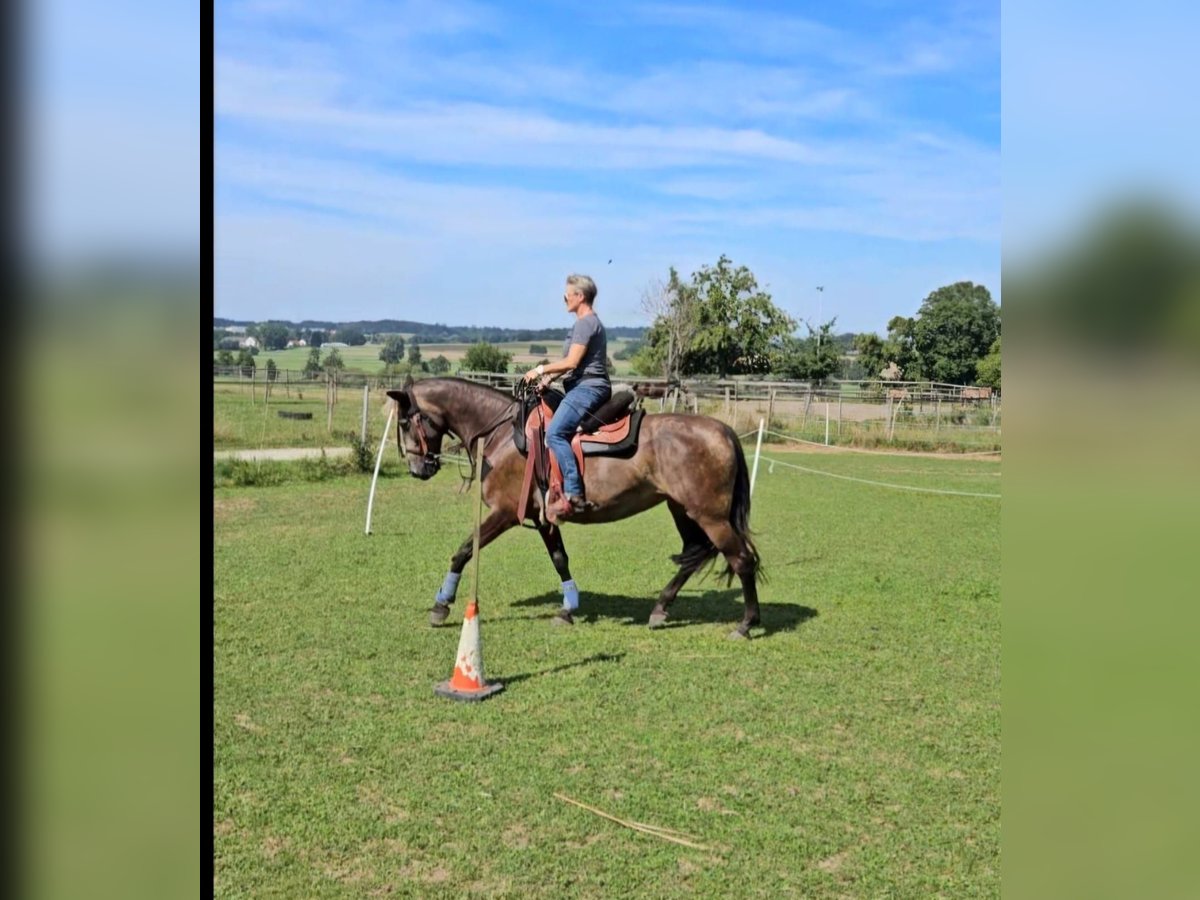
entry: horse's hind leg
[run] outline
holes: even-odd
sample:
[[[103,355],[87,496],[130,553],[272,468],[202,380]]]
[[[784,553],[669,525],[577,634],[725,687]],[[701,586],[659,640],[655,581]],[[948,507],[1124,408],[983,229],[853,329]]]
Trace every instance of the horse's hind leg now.
[[[701,520],[704,531],[715,546],[725,557],[732,572],[738,576],[741,582],[744,600],[744,619],[728,637],[732,639],[749,637],[749,628],[760,623],[760,616],[756,585],[757,557],[749,543],[726,520]]]
[[[570,574],[568,557],[562,539],[561,530],[553,524],[543,523],[537,528],[562,583],[563,597],[563,606],[552,621],[555,624],[573,624],[572,613],[578,608],[579,602],[578,589]]]
[[[473,535],[468,537],[451,558],[450,569],[430,611],[430,624],[436,627],[442,625],[449,615],[449,607],[455,599],[461,573],[473,555]],[[480,524],[480,550],[517,523],[511,510],[495,509]]]
[[[672,558],[681,568],[661,592],[649,619],[649,627],[654,628],[663,626],[668,618],[668,609],[687,580],[710,559],[716,555],[717,551],[705,532],[695,521],[688,517],[683,507],[673,501],[667,503],[683,542],[683,550]]]

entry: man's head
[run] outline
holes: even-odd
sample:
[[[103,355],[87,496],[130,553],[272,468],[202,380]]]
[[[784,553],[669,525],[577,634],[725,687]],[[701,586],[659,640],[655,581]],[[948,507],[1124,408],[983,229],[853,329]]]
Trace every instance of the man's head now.
[[[580,302],[592,306],[598,292],[595,283],[588,275],[572,274],[566,280],[566,285],[564,293],[564,300],[567,304],[568,310],[573,312]]]

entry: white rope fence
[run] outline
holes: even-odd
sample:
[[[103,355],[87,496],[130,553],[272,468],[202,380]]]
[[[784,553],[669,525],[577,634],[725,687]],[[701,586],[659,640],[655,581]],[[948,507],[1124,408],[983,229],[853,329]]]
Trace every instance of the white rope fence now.
[[[776,465],[795,469],[811,474],[822,475],[831,478],[899,490],[921,493],[994,499],[1001,499],[1001,494],[929,488],[883,482],[819,470],[760,455],[761,442],[756,449],[754,464],[755,474],[760,458],[769,464],[768,474],[772,474]],[[738,436],[740,441],[752,436],[758,436],[760,442],[762,432],[800,443],[814,443],[771,431],[763,431],[761,428]],[[885,455],[912,455],[901,453],[872,451],[840,447],[836,449],[854,450]],[[754,481],[752,477],[751,484],[752,495]],[[959,454],[963,456],[983,454]],[[825,447],[823,443],[815,445]]]
[[[816,442],[765,429],[764,434],[771,435],[792,442],[819,447],[824,449],[867,454],[910,457],[918,455],[919,451],[897,451],[875,450],[863,448]],[[953,459],[980,456],[1000,455],[1002,450],[992,450],[988,451],[976,451],[960,453],[944,453],[926,454],[940,458]],[[738,436],[740,440],[758,434],[756,430]]]
[[[770,464],[769,473],[777,465],[796,469],[807,473],[821,475],[837,479],[894,489],[923,493],[996,499],[1001,499],[1001,494],[960,491],[945,489],[926,488],[917,486],[895,484],[865,479],[818,470],[765,457],[761,458]]]

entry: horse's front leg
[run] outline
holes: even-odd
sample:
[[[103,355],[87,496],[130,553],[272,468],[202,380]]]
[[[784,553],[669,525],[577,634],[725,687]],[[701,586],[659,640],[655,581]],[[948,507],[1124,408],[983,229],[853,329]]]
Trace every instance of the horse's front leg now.
[[[568,557],[562,539],[561,530],[555,525],[543,522],[538,529],[555,568],[562,582],[563,604],[559,611],[551,621],[554,625],[574,625],[573,612],[578,609],[579,601],[578,588],[570,574]]]
[[[449,608],[455,599],[462,571],[473,555],[474,538],[472,533],[460,547],[452,557],[449,571],[430,611],[430,624],[436,627],[444,624],[449,614]],[[482,522],[480,528],[480,550],[517,523],[514,512],[509,509],[499,508],[491,512]]]

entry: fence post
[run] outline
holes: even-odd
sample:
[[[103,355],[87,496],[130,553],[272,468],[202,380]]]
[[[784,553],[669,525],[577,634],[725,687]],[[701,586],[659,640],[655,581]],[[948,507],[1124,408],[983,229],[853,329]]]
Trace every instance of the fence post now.
[[[776,390],[772,388],[769,390],[768,407],[768,411],[766,420],[768,429],[771,425],[773,420],[773,410],[775,402]]]
[[[830,419],[830,407],[828,401],[825,402],[825,445],[829,445]]]
[[[749,490],[752,497],[759,460],[764,427],[764,422],[760,417],[754,460],[750,478]]]
[[[332,373],[327,373],[326,380],[327,427],[327,431],[331,434],[332,428],[333,402],[333,377]]]
[[[725,395],[725,407],[724,412],[727,419],[730,417],[730,391],[729,386],[726,386],[724,391]]]
[[[841,436],[842,416],[842,406],[843,400],[839,389],[838,407],[837,430],[837,436],[840,441]]]
[[[806,402],[802,418],[801,429],[801,433],[803,433],[811,404],[812,398],[811,384],[807,389]]]

